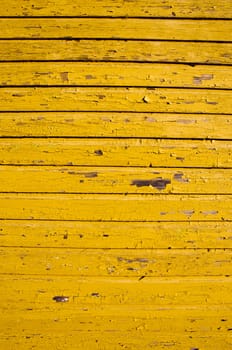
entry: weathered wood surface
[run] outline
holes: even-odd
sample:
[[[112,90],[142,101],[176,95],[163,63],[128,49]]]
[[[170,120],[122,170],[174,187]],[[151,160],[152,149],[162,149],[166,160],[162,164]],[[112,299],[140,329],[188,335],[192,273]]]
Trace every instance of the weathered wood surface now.
[[[64,16],[91,17],[91,16],[98,17],[104,16],[109,17],[167,17],[212,18],[232,18],[232,12],[229,0],[206,0],[203,2],[200,0],[184,0],[180,2],[179,0],[152,0],[148,2],[144,0],[137,1],[137,0],[124,1],[120,0],[99,0],[97,1],[91,0],[87,2],[84,0],[79,0],[78,3],[73,3],[67,0],[61,0],[57,1],[53,0],[20,0],[20,2],[16,0],[11,0],[10,4],[7,0],[2,0],[1,4],[0,15],[4,17],[13,16],[27,17],[32,16],[36,17],[45,16],[60,17]]]
[[[1,99],[0,111],[94,111],[155,112],[190,113],[214,113],[231,114],[231,106],[232,92],[228,90],[177,89],[157,88],[137,88],[93,87],[48,87],[44,88],[40,87],[28,88],[8,88],[2,87],[0,90],[0,101]]]
[[[156,138],[211,139],[231,139],[232,133],[232,115],[210,114],[199,114],[151,113],[105,112],[23,112],[0,113],[0,135],[4,137],[29,137],[109,137],[113,138],[120,137]]]
[[[180,323],[183,325],[181,331],[177,334],[176,330],[170,327],[171,333],[166,332],[160,336],[160,331],[143,331],[144,317],[136,317],[136,322],[133,322],[131,326],[122,331],[118,331],[116,326],[110,330],[104,331],[81,331],[75,332],[76,328],[70,326],[68,330],[64,331],[69,324],[80,324],[76,322],[88,323],[91,322],[97,324],[99,319],[103,320],[104,324],[112,322],[116,325],[123,323],[127,323],[128,319],[122,321],[115,318],[116,310],[114,310],[108,318],[97,317],[90,316],[91,321],[86,321],[86,318],[80,320],[80,317],[76,318],[71,314],[62,321],[58,318],[54,318],[51,322],[43,321],[28,322],[24,321],[24,326],[14,326],[14,320],[7,323],[13,325],[15,331],[8,336],[6,332],[0,339],[0,344],[5,348],[10,343],[17,344],[18,347],[42,347],[45,345],[54,346],[58,349],[83,349],[83,347],[106,350],[110,348],[119,350],[123,347],[133,349],[143,348],[145,350],[150,350],[151,346],[159,350],[163,350],[169,347],[176,350],[183,344],[190,349],[197,349],[193,346],[206,347],[210,350],[220,349],[230,350],[232,344],[230,334],[225,330],[229,328],[223,328],[224,332],[220,335],[214,332],[210,333],[201,331],[192,335],[193,331],[186,332],[183,330],[187,325],[191,326],[190,323],[185,323],[179,318],[171,318],[170,323],[165,319],[162,324],[160,321],[158,329],[162,328],[163,324],[171,325]],[[219,321],[229,313],[222,312],[218,314],[218,329],[223,323]],[[215,320],[215,314],[208,319],[204,318],[208,325]],[[12,329],[4,320],[7,329]],[[125,313],[131,314],[129,310],[125,310]],[[56,321],[59,322],[59,326],[54,325]],[[30,329],[37,329],[36,333]],[[200,315],[205,314],[204,309]],[[197,322],[200,316],[196,316]],[[159,323],[160,318],[155,321]],[[150,322],[154,323],[154,318]],[[97,327],[101,328],[101,324]],[[127,337],[124,336],[128,333]]]
[[[229,0],[156,0],[146,1],[99,0],[95,1],[39,0],[2,0],[0,10],[0,298],[0,348],[8,350],[47,349],[85,350],[137,349],[230,350],[232,346],[231,334],[232,188],[232,112],[231,108],[232,8]]]
[[[32,308],[35,312],[39,310],[49,313],[55,312],[62,309],[58,306],[61,305],[67,310],[74,307],[77,311],[81,307],[89,306],[90,307],[123,305],[125,307],[131,305],[143,306],[147,308],[148,303],[152,308],[167,307],[170,311],[171,307],[177,308],[181,305],[191,308],[195,305],[195,310],[203,309],[206,298],[210,310],[216,306],[220,306],[223,298],[224,304],[224,310],[229,307],[232,290],[232,282],[231,277],[178,277],[168,278],[162,277],[158,278],[145,276],[142,280],[135,277],[131,277],[126,279],[121,277],[94,277],[90,278],[73,276],[59,276],[15,275],[13,280],[10,275],[0,275],[0,284],[4,287],[5,293],[1,293],[1,299],[4,300],[5,311],[21,311],[26,308]],[[57,301],[52,298],[63,295],[69,299],[66,301]],[[18,300],[20,290],[20,304]]]
[[[99,19],[95,18],[63,18],[59,19],[55,18],[24,19],[6,18],[0,18],[0,39],[13,38],[19,39],[62,38],[68,38],[121,39],[171,40],[214,41],[222,41],[226,42],[232,41],[232,25],[231,21],[219,20],[214,21],[210,20],[201,20],[159,19],[111,19],[103,18]]]
[[[6,62],[0,63],[0,85],[3,86],[96,86],[126,86],[149,87],[170,87],[195,88],[230,89],[232,82],[231,66],[195,65],[191,66],[182,64],[134,63],[106,62],[108,63],[96,62]]]
[[[55,193],[107,193],[158,194],[162,193],[173,194],[232,194],[232,169],[218,169],[174,168],[170,169],[164,168],[159,168],[153,169],[149,168],[89,167],[69,167],[25,166],[0,166],[0,192],[14,192]]]
[[[39,61],[57,61],[61,60],[68,61],[119,61],[126,62],[130,61],[137,62],[151,62],[190,63],[194,64],[198,63],[217,64],[231,64],[232,54],[232,43],[193,42],[154,41],[149,41],[137,40],[133,41],[123,40],[70,40],[4,40],[0,42],[0,61],[28,61],[32,60]]]
[[[150,277],[197,276],[222,276],[231,275],[232,271],[232,250],[228,249],[224,250],[220,249],[201,249],[197,250],[193,249],[171,249],[167,250],[151,249],[87,249],[41,248],[37,247],[29,248],[0,248],[0,268],[6,274],[38,275],[75,276],[104,277],[108,276],[127,277],[136,276],[140,278],[147,275]],[[232,310],[230,304],[228,309]],[[148,310],[151,305],[148,303]]]
[[[211,313],[210,318],[204,317],[204,323],[198,321],[207,310],[202,310],[194,317],[190,316],[192,309],[188,314],[185,310],[186,315],[185,319],[178,317],[171,317],[168,322],[166,317],[162,323],[159,315],[155,320],[143,315],[134,319],[122,317],[121,319],[115,316],[117,313],[116,307],[107,317],[88,315],[89,321],[86,316],[80,319],[79,314],[76,318],[70,311],[61,320],[59,313],[53,314],[53,320],[47,321],[45,315],[45,320],[26,321],[24,315],[24,321],[22,326],[22,321],[16,325],[14,319],[7,322],[4,318],[5,328],[9,332],[4,332],[0,340],[1,347],[5,348],[10,344],[15,344],[23,349],[26,347],[33,347],[54,346],[58,349],[82,349],[87,346],[90,349],[98,349],[107,350],[111,348],[119,350],[123,347],[133,349],[143,348],[145,350],[149,350],[153,347],[159,350],[163,350],[169,348],[176,350],[183,344],[190,349],[197,349],[206,347],[210,350],[221,349],[230,350],[232,345],[230,333],[226,327],[222,328],[223,322],[228,313],[221,311]],[[200,331],[196,332],[192,331],[193,327],[189,320],[190,318],[199,324],[199,328],[204,329],[213,322],[218,325],[218,328],[222,329],[221,333]],[[91,323],[98,325],[98,330],[93,331],[85,330],[86,331],[79,330],[78,323],[85,324]],[[149,331],[144,330],[144,316],[153,324],[158,324],[155,330]],[[114,323],[110,330],[103,330],[102,323],[107,324]],[[130,323],[130,326],[124,327],[122,331],[118,331],[118,326]],[[173,327],[173,324],[181,324],[182,326],[179,332]],[[167,325],[168,331],[161,335],[159,330],[163,328]],[[126,309],[123,313],[130,314],[130,309]],[[184,331],[189,325],[190,331]],[[180,312],[175,310],[176,315]],[[126,338],[124,334],[128,334]],[[199,348],[195,348],[196,344]],[[14,330],[12,331],[12,325]]]
[[[1,201],[0,216],[1,219],[18,219],[55,220],[72,220],[95,221],[198,221],[232,221],[231,195],[162,195],[131,195],[125,194],[121,195],[97,194],[29,194],[11,194],[0,194],[0,203]]]
[[[0,243],[2,247],[35,247],[78,248],[87,249],[92,247],[99,248],[119,248],[123,249],[130,248],[135,249],[147,248],[151,249],[186,248],[224,248],[232,248],[232,231],[231,222],[216,221],[196,222],[187,221],[183,222],[111,222],[102,222],[65,221],[21,220],[12,220],[0,220]]]
[[[228,168],[232,168],[232,142],[219,140],[181,140],[159,139],[133,139],[90,138],[54,138],[25,138],[21,139],[9,138],[1,138],[0,143],[1,150],[0,159],[0,165],[39,165],[80,166],[115,166],[134,167],[139,166],[155,168],[164,167]],[[90,168],[90,172],[94,169]]]

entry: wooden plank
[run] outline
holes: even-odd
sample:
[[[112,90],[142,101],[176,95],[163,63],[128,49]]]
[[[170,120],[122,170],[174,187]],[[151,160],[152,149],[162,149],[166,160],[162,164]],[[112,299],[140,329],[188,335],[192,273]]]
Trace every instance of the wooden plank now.
[[[103,277],[110,276],[127,277],[136,276],[140,279],[142,276],[157,277],[186,276],[220,276],[231,275],[232,271],[232,249],[220,250],[210,250],[202,249],[198,250],[192,249],[169,249],[171,250],[147,249],[98,249],[34,248],[8,248],[0,248],[0,267],[4,274],[26,274],[35,275],[80,276]]]
[[[176,89],[160,88],[128,88],[100,87],[96,88],[90,87],[50,87],[44,88],[40,87],[32,88],[3,88],[0,89],[0,101],[1,99],[0,111],[98,111],[150,112],[195,113],[231,113],[231,105],[232,91],[224,90]]]
[[[93,222],[61,221],[11,220],[0,220],[0,245],[7,247],[52,247],[56,248],[60,247],[69,248],[119,248],[124,249],[131,248],[135,249],[148,248],[159,248],[163,249],[172,248],[227,248],[232,248],[232,230],[230,222],[152,222]]]
[[[167,333],[172,334],[173,332],[185,334],[183,327],[186,327],[186,333],[192,333],[191,329],[204,335],[208,331],[212,336],[214,331],[219,336],[226,331],[230,327],[231,313],[231,304],[219,305],[199,306],[185,304],[183,305],[162,307],[161,305],[154,306],[150,305],[134,305],[134,308],[129,305],[103,305],[80,305],[74,308],[68,303],[56,303],[54,299],[49,302],[54,305],[53,315],[49,310],[49,306],[43,314],[40,310],[27,310],[23,309],[19,312],[12,310],[9,312],[5,311],[3,319],[6,323],[7,330],[6,334],[8,335],[10,321],[18,325],[12,329],[16,330],[21,328],[21,323],[24,319],[26,328],[32,320],[36,324],[41,325],[43,318],[47,327],[52,320],[53,324],[58,321],[58,326],[51,327],[50,331],[52,334],[55,329],[60,329],[62,335],[66,332],[68,328],[61,329],[64,325],[65,320],[69,322],[73,319],[73,324],[68,329],[74,331],[87,332],[85,331],[93,332],[102,329],[103,332],[109,332],[116,331],[116,327],[117,321],[122,320],[118,330],[130,331],[132,325],[139,324],[142,320],[149,321],[146,331],[161,332],[161,334]],[[195,323],[193,320],[197,322],[195,326],[190,327],[191,323]],[[175,324],[168,329],[172,320]],[[212,317],[215,317],[215,323],[212,323]],[[92,317],[94,322],[87,322]],[[216,330],[216,326],[221,326],[221,328]],[[49,327],[45,333],[49,332]],[[79,322],[76,320],[79,316]],[[160,323],[157,322],[160,318]],[[179,321],[180,323],[174,321]]]
[[[0,12],[0,16],[6,17],[11,16],[19,16],[23,17],[32,16],[53,16],[57,17],[62,16],[75,16],[86,17],[90,16],[125,17],[176,17],[223,18],[232,18],[232,12],[229,0],[220,0],[219,4],[217,0],[206,0],[203,2],[200,0],[186,0],[182,1],[174,0],[152,0],[148,2],[144,0],[137,1],[135,0],[124,2],[120,0],[98,0],[97,2],[93,0],[87,2],[83,0],[79,0],[78,3],[73,3],[67,0],[63,0],[58,2],[54,0],[29,0],[31,1],[23,0],[11,0],[10,5],[7,0],[2,0]]]
[[[57,302],[52,298],[59,296],[66,296],[67,300],[63,302],[64,308],[69,311],[81,307],[116,306],[143,305],[147,308],[165,307],[168,309],[172,307],[176,308],[184,305],[187,308],[195,307],[195,309],[202,309],[206,304],[209,308],[212,306],[221,305],[221,300],[225,306],[230,307],[231,302],[232,284],[232,279],[229,277],[201,277],[157,278],[147,277],[140,280],[136,277],[127,278],[113,277],[90,277],[86,278],[82,277],[68,276],[49,276],[46,277],[34,275],[32,276],[0,275],[1,287],[0,292],[2,305],[1,312],[6,311],[20,312],[26,309],[40,310],[41,313],[51,312],[56,312],[59,307],[59,298]],[[20,293],[20,303],[19,300],[19,291]]]
[[[0,113],[0,136],[35,136],[40,137],[59,136],[63,137],[67,136],[72,137],[129,137],[148,137],[171,138],[189,138],[218,139],[232,139],[232,115],[200,114],[168,114],[150,113],[94,112],[46,112],[6,113]]]
[[[118,167],[114,168],[91,167],[69,167],[65,168],[61,167],[33,166],[0,166],[0,192],[15,192],[60,193],[127,193],[148,194],[157,193],[186,194],[232,194],[232,169],[196,169],[174,168],[170,169],[164,168],[150,169],[152,168],[122,168]]]
[[[123,39],[170,40],[215,41],[232,41],[232,25],[231,21],[219,20],[198,20],[162,19],[140,19],[136,18],[130,19],[126,18],[122,19],[92,18],[48,18],[28,18],[18,19],[0,18],[0,39],[12,38],[23,39],[28,38],[32,39],[41,38],[72,38]]]
[[[132,166],[159,167],[195,167],[232,168],[232,141],[200,140],[187,140],[131,139],[97,139],[93,138],[85,139],[38,139],[14,139],[6,138],[0,140],[0,147],[1,151],[0,164],[11,165],[54,165],[71,166],[75,165],[82,166],[123,166],[127,167]]]
[[[232,345],[231,338],[226,329],[219,334],[214,332],[211,333],[202,331],[193,334],[191,331],[176,332],[160,334],[160,331],[148,331],[143,328],[150,322],[154,322],[154,320],[146,320],[136,317],[129,330],[119,331],[116,326],[110,331],[103,332],[102,330],[92,331],[77,331],[72,324],[77,325],[82,322],[86,324],[91,323],[99,325],[99,322],[111,323],[119,325],[126,323],[128,319],[115,319],[115,315],[108,319],[97,317],[95,323],[93,320],[89,321],[77,318],[66,317],[66,321],[60,321],[58,316],[53,321],[47,322],[46,320],[38,322],[31,320],[28,322],[21,320],[19,326],[14,319],[8,322],[7,333],[1,334],[0,343],[3,349],[9,348],[12,349],[16,346],[21,350],[28,348],[38,347],[43,348],[47,346],[50,348],[55,347],[60,350],[63,349],[78,349],[82,350],[83,348],[105,350],[112,348],[118,350],[123,348],[128,348],[132,350],[139,349],[150,350],[153,346],[158,350],[163,350],[170,347],[174,350],[178,350],[183,344],[188,349],[202,349],[213,350],[217,349],[230,350]],[[192,329],[189,321],[184,322],[178,318],[173,318],[167,322],[167,326],[182,322],[183,325]],[[207,324],[214,321],[214,317],[207,319]],[[221,319],[224,319],[225,313],[221,312]],[[206,320],[205,316],[197,316],[202,318]],[[13,325],[13,331],[10,327],[10,323]],[[4,319],[4,329],[6,321]],[[130,314],[129,310],[125,311]],[[155,324],[158,324],[158,319]],[[125,333],[128,334],[125,338]]]
[[[220,334],[201,332],[192,334],[191,331],[182,333],[178,332],[160,334],[160,332],[148,331],[144,330],[144,326],[154,320],[149,320],[145,322],[144,318],[136,318],[136,322],[131,320],[131,329],[119,332],[116,326],[112,331],[104,332],[100,330],[94,331],[76,331],[76,329],[70,328],[72,321],[76,326],[81,322],[85,324],[94,322],[81,319],[73,319],[67,317],[65,321],[55,318],[55,320],[48,322],[42,320],[39,322],[31,321],[28,327],[29,322],[21,321],[19,325],[15,326],[16,322],[14,320],[10,322],[13,326],[14,332],[8,325],[8,332],[1,335],[0,343],[3,349],[12,346],[11,349],[16,348],[22,350],[29,348],[38,347],[43,348],[47,346],[51,348],[55,346],[57,350],[68,349],[83,349],[84,347],[91,349],[107,350],[112,348],[118,350],[124,347],[132,350],[139,349],[149,350],[153,347],[159,350],[163,350],[169,347],[174,350],[178,350],[184,344],[187,349],[203,349],[212,350],[217,349],[230,350],[232,345],[231,338],[225,330]],[[168,322],[166,320],[168,326],[181,322],[186,327],[191,327],[189,321],[184,322],[178,318],[174,318]],[[110,319],[98,318],[96,322],[100,319],[100,323],[105,322],[113,322],[113,324],[122,324],[122,320],[115,319],[115,314]],[[212,317],[206,321],[207,325],[214,321]],[[198,316],[198,320],[201,317],[205,319],[205,316]],[[226,316],[222,313],[221,319]],[[124,320],[124,324],[129,320]],[[58,321],[59,326],[55,326]],[[129,333],[126,337],[124,333]],[[131,311],[127,310],[128,314]],[[205,328],[202,324],[202,328]]]
[[[60,195],[58,194],[0,194],[0,204],[1,202],[0,215],[0,219],[25,219],[48,220],[72,220],[95,221],[195,221],[232,221],[232,209],[231,204],[232,196],[218,195],[141,195],[110,195],[66,194]]]
[[[232,43],[190,42],[148,41],[107,40],[86,40],[4,40],[0,42],[0,61],[28,61],[32,60],[39,61],[47,61],[51,60],[56,61],[62,60],[67,61],[119,61],[126,62],[130,61],[139,62],[168,62],[193,63],[224,64],[231,64],[232,54]]]
[[[4,333],[1,337],[1,343],[5,344],[7,338],[8,344],[27,345],[48,343],[52,341],[63,345],[62,339],[73,339],[78,329],[78,344],[86,339],[85,346],[98,339],[100,349],[114,344],[121,339],[121,332],[132,334],[136,343],[126,337],[126,343],[130,348],[140,346],[138,339],[142,339],[141,346],[154,341],[154,332],[160,335],[155,337],[157,347],[163,348],[163,343],[177,345],[180,341],[186,343],[187,339],[180,338],[183,334],[191,340],[190,346],[194,344],[206,344],[208,349],[210,339],[216,339],[217,344],[228,345],[230,341],[227,337],[231,313],[229,304],[231,299],[230,295],[231,283],[230,278],[180,278],[162,279],[146,278],[140,280],[133,278],[128,279],[116,278],[79,278],[62,276],[62,281],[59,277],[17,276],[1,276],[2,288],[1,299],[3,303],[2,314],[2,326]],[[53,299],[57,295],[68,296],[68,303],[56,303]],[[71,348],[76,348],[75,343],[68,343]],[[207,299],[207,308],[201,304]],[[224,303],[223,307],[220,304],[223,297]],[[219,304],[220,308],[213,305]],[[190,336],[194,331],[194,337]],[[20,338],[18,334],[24,334]],[[57,338],[58,333],[61,338]],[[196,339],[201,341],[196,343]]]
[[[215,88],[230,89],[232,85],[232,78],[231,67],[227,66],[221,66],[199,65],[193,66],[178,64],[174,64],[126,63],[120,63],[116,62],[112,63],[91,62],[7,62],[9,63],[0,62],[0,86],[28,86],[41,85],[50,86],[54,85],[65,86],[117,86],[172,87]]]

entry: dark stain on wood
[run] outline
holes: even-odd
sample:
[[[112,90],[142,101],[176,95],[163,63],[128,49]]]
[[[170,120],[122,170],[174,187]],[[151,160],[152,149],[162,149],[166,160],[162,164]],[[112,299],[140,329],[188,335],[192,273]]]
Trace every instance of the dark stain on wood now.
[[[172,183],[170,179],[162,179],[160,176],[159,178],[148,180],[133,180],[131,184],[133,186],[139,187],[150,186],[158,189],[159,190],[164,190],[168,184]]]
[[[69,80],[68,76],[68,72],[61,72],[60,75],[62,81],[64,82],[68,82]]]
[[[53,299],[54,301],[59,302],[68,302],[69,301],[69,297],[67,296],[54,296]]]
[[[101,150],[95,150],[94,153],[99,156],[102,156],[103,155],[103,151]]]

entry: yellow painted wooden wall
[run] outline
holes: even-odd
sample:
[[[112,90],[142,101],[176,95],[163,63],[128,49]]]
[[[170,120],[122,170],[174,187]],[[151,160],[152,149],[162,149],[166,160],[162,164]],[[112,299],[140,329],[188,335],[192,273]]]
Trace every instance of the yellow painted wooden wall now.
[[[0,350],[62,349],[111,350],[115,349],[226,350],[232,349],[232,139],[232,4],[230,0],[12,0],[1,0],[0,7],[0,283]]]

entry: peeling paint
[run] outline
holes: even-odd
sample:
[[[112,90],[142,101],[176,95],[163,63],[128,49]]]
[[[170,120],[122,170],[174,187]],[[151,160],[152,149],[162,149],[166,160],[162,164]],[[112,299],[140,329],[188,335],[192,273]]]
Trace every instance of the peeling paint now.
[[[131,184],[133,186],[140,187],[149,186],[157,188],[159,190],[163,190],[165,189],[167,185],[171,183],[171,180],[167,179],[163,179],[159,177],[159,178],[148,180],[133,180]]]
[[[183,178],[184,174],[181,172],[176,173],[174,174],[173,179],[179,182],[188,183],[189,181],[189,179],[185,178]]]
[[[183,210],[183,213],[188,216],[192,216],[195,212],[194,210]]]
[[[218,214],[218,211],[216,210],[211,210],[207,211],[202,211],[202,214],[207,215],[214,215]]]
[[[62,81],[64,82],[68,82],[69,81],[68,72],[61,72],[60,75]]]
[[[202,81],[206,81],[211,80],[214,78],[214,74],[203,74],[199,76],[194,76],[193,81],[193,83],[197,85],[201,85],[202,83]]]

